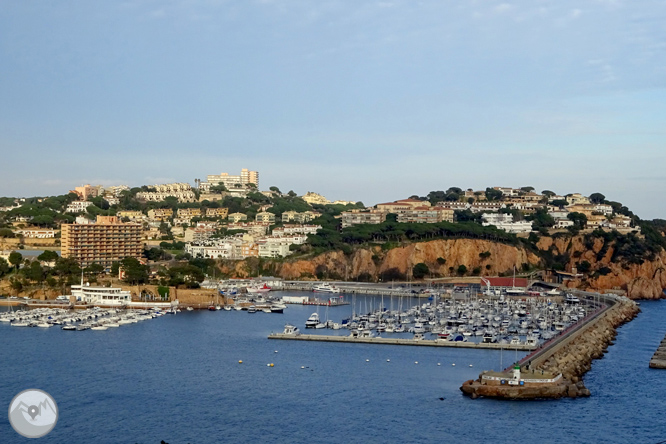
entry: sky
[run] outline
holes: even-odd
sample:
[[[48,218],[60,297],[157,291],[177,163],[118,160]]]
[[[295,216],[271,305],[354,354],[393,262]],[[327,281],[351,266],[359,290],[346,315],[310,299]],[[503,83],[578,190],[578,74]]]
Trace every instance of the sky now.
[[[95,2],[87,0],[0,0],[0,196],[60,195],[81,184],[131,185],[184,182],[223,172],[237,175],[242,167],[260,172],[260,189],[275,185],[283,191],[318,192],[333,200],[359,200],[368,205],[453,187],[483,189],[489,186],[528,186],[561,194],[602,192],[608,199],[622,202],[644,219],[666,218],[666,15],[665,0],[559,0],[555,1],[425,0],[340,1],[334,0],[138,0]]]

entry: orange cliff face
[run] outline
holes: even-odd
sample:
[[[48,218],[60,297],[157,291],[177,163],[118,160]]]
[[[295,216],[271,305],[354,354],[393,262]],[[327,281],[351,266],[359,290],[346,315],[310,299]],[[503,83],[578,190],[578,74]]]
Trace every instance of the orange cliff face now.
[[[569,287],[600,291],[616,289],[625,290],[630,299],[658,299],[664,297],[663,291],[666,287],[666,252],[662,251],[651,261],[646,260],[641,264],[631,264],[623,262],[610,262],[614,252],[614,244],[609,244],[604,251],[604,239],[596,238],[590,248],[586,247],[582,236],[576,236],[572,238],[561,238],[553,240],[552,238],[543,238],[538,242],[538,247],[543,250],[552,248],[555,253],[560,254],[569,253],[570,259],[566,266],[567,271],[572,271],[580,262],[585,261],[590,262],[592,272],[607,267],[611,271],[607,274],[569,282]]]
[[[324,273],[328,278],[355,280],[361,275],[372,280],[377,280],[381,274],[390,271],[406,276],[411,275],[412,268],[419,263],[425,263],[433,273],[442,276],[454,276],[459,266],[464,265],[470,273],[475,268],[481,268],[481,275],[493,275],[512,272],[514,265],[518,270],[525,264],[536,265],[541,262],[538,256],[521,248],[485,240],[463,239],[449,239],[415,243],[383,251],[378,246],[355,250],[349,257],[340,251],[327,252],[312,258],[289,260],[274,263],[275,274],[285,279],[303,279],[314,278],[319,273]],[[243,271],[247,267],[237,266],[235,271]]]
[[[465,239],[448,239],[409,244],[384,251],[378,246],[357,249],[349,256],[340,251],[327,252],[307,259],[286,259],[282,261],[266,261],[263,268],[270,273],[285,279],[296,280],[316,279],[317,274],[324,275],[326,279],[356,280],[360,277],[365,280],[376,281],[384,274],[411,276],[411,270],[417,263],[425,263],[433,274],[442,277],[455,276],[460,265],[467,267],[467,276],[477,267],[483,277],[511,273],[514,267],[520,270],[524,264],[539,266],[543,264],[539,256],[523,248],[485,240]],[[666,286],[666,252],[662,251],[651,261],[646,260],[641,264],[630,264],[623,262],[612,263],[613,243],[605,247],[603,239],[594,239],[586,244],[583,236],[555,238],[542,237],[537,245],[540,250],[549,250],[556,255],[569,254],[565,269],[569,272],[584,260],[591,264],[591,270],[584,279],[569,281],[568,286],[596,291],[625,290],[631,299],[651,299],[663,297],[663,290]],[[222,270],[234,277],[246,277],[256,275],[257,265],[250,260],[225,265]],[[610,270],[604,276],[594,272],[605,267]]]

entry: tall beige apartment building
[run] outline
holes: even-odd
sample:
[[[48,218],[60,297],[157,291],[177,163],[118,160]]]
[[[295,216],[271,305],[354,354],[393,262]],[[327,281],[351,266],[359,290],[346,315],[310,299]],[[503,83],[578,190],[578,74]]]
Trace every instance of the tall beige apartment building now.
[[[133,223],[122,223],[117,216],[98,216],[95,224],[62,224],[61,229],[61,253],[63,257],[75,259],[82,267],[86,267],[93,263],[100,264],[106,268],[111,266],[113,262],[119,261],[127,257],[141,258],[143,254],[143,243],[141,239],[141,225]]]

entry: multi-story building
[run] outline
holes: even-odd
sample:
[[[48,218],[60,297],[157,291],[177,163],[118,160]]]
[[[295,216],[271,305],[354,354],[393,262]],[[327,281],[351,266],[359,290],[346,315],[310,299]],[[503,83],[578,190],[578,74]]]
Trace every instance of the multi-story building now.
[[[76,213],[85,212],[88,206],[93,205],[93,203],[88,201],[73,201],[66,207],[65,212],[70,213]]]
[[[206,211],[206,217],[213,218],[223,218],[221,219],[227,218],[228,214],[228,208],[207,208]]]
[[[268,212],[260,212],[256,214],[255,221],[258,222],[265,223],[274,224],[276,220],[275,214]]]
[[[579,193],[574,193],[566,196],[565,198],[569,205],[585,204],[589,204],[590,202],[588,198],[584,196]]]
[[[141,240],[141,225],[133,223],[122,223],[117,216],[98,216],[95,224],[62,224],[61,229],[61,235],[62,257],[75,259],[83,268],[95,263],[100,264],[106,268],[111,266],[114,262],[119,261],[127,257],[141,258],[143,254],[143,244]]]
[[[184,232],[184,242],[201,242],[210,239],[216,230],[210,227],[201,227],[200,226],[187,228]]]
[[[423,206],[421,207],[415,207],[398,214],[397,219],[398,222],[413,223],[436,223],[444,221],[449,222],[453,222],[454,218],[454,210],[437,207]]]
[[[234,223],[247,220],[247,215],[243,213],[232,213],[228,215],[228,219],[229,223]]]
[[[312,205],[313,204],[326,205],[331,203],[328,199],[321,195],[313,192],[308,191],[305,195],[301,197],[304,201]]]
[[[319,215],[317,213],[310,211],[300,213],[295,211],[287,211],[282,214],[282,223],[294,222],[303,224],[311,221]]]
[[[127,218],[133,221],[139,220],[143,219],[144,215],[141,211],[140,211],[121,210],[123,211],[118,211],[116,215],[117,216],[121,218]]]
[[[268,231],[270,224],[261,222],[230,222],[227,226],[227,230],[246,230],[248,233],[260,236],[266,235]]]
[[[282,236],[296,234],[303,234],[307,235],[311,234],[315,234],[323,227],[320,225],[287,225],[273,229],[272,234],[278,236]]]
[[[353,225],[364,224],[379,224],[385,221],[387,213],[382,211],[375,211],[370,210],[366,211],[357,211],[343,212],[341,216],[342,222],[342,229]]]
[[[271,258],[284,257],[288,256],[290,253],[290,244],[286,242],[279,243],[277,242],[272,242],[265,240],[259,240],[258,243],[258,253],[259,257],[267,257]]]
[[[393,202],[377,204],[375,207],[377,210],[388,213],[392,213],[399,214],[413,209],[417,207],[423,207],[425,206],[430,207],[431,205],[429,201],[423,201],[416,199],[404,199]]]
[[[480,212],[484,211],[493,212],[497,212],[501,209],[506,207],[505,203],[493,201],[477,201],[470,205],[469,208],[472,212]]]
[[[171,219],[173,216],[173,210],[170,208],[165,208],[163,209],[152,209],[148,211],[148,219],[156,221],[162,221],[167,219]]]
[[[73,188],[75,189],[70,191],[70,193],[74,193],[78,195],[80,200],[84,201],[91,197],[97,197],[100,193],[102,186],[91,186],[90,183],[82,186]]]
[[[181,208],[177,210],[177,216],[180,218],[187,218],[191,219],[196,217],[200,217],[202,216],[202,212],[200,208]]]
[[[532,231],[532,223],[528,221],[521,221],[513,222],[513,215],[509,214],[495,213],[487,213],[482,215],[483,222],[482,223],[483,226],[488,226],[492,225],[497,227],[499,229],[512,233],[526,233]]]
[[[250,184],[254,184],[258,189],[259,185],[259,172],[250,170],[243,168],[238,176],[230,175],[224,172],[219,175],[207,175],[207,180],[198,184],[201,191],[205,193],[209,192],[211,187],[221,184],[224,185],[227,190],[231,190],[235,188],[246,188]]]
[[[143,191],[136,194],[137,199],[150,202],[150,201],[155,202],[164,201],[165,198],[170,197],[175,197],[180,203],[191,202],[196,202],[196,195],[189,184],[183,183],[172,183],[170,184],[154,185],[150,187],[156,191]]]
[[[57,230],[41,229],[23,229],[21,230],[15,230],[15,234],[19,236],[23,236],[25,238],[35,238],[39,239],[54,238]]]

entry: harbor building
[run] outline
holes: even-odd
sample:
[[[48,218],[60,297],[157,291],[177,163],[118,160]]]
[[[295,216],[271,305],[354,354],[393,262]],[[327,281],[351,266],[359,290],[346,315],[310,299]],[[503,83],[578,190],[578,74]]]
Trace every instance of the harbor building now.
[[[75,259],[83,268],[95,263],[99,264],[107,268],[111,267],[112,263],[119,261],[127,257],[141,258],[143,254],[143,244],[141,240],[141,225],[133,223],[122,223],[117,216],[98,216],[95,224],[62,224],[61,232],[62,257]]]

